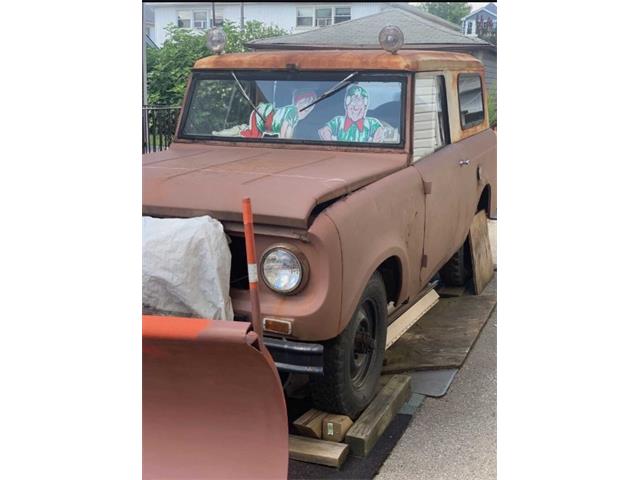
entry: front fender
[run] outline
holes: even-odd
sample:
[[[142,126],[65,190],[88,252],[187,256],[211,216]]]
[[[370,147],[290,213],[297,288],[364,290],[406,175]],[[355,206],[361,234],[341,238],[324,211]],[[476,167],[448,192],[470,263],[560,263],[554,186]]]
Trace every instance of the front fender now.
[[[423,247],[425,208],[425,196],[422,181],[413,169],[406,168],[384,178],[355,192],[332,205],[325,212],[333,221],[339,233],[343,261],[342,305],[339,327],[339,333],[346,327],[356,309],[368,281],[382,262],[391,257],[396,257],[400,260],[401,270],[401,285],[399,297],[400,303],[420,291],[420,272]]]

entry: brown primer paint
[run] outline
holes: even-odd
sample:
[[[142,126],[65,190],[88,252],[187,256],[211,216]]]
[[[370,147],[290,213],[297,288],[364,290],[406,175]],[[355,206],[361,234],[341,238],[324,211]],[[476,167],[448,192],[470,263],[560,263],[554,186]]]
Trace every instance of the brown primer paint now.
[[[308,284],[300,293],[290,296],[277,295],[260,281],[258,285],[263,316],[293,319],[292,338],[310,341],[328,340],[339,334],[350,319],[369,278],[382,262],[391,257],[397,258],[401,266],[400,302],[413,302],[426,283],[462,244],[485,186],[491,189],[490,216],[497,216],[496,134],[488,128],[488,113],[481,125],[465,130],[460,129],[456,77],[460,73],[481,73],[485,111],[489,111],[482,63],[467,54],[450,52],[402,51],[395,55],[377,51],[342,51],[271,51],[208,57],[197,62],[194,69],[283,69],[292,62],[299,70],[371,70],[444,72],[450,123],[451,144],[412,164],[413,74],[408,79],[405,143],[404,151],[358,147],[310,145],[245,145],[232,142],[178,140],[166,151],[143,156],[143,214],[184,217],[208,214],[225,222],[240,223],[239,199],[243,196],[252,196],[257,231],[256,252],[258,257],[274,243],[289,243],[302,251],[311,265]],[[250,310],[249,291],[232,290],[234,311],[248,314]],[[315,217],[310,214],[322,202],[334,202]],[[289,232],[307,232],[302,241]],[[460,160],[469,160],[469,166],[459,167]],[[428,257],[427,267],[422,269],[424,253]],[[476,177],[479,166],[482,172],[481,178]]]

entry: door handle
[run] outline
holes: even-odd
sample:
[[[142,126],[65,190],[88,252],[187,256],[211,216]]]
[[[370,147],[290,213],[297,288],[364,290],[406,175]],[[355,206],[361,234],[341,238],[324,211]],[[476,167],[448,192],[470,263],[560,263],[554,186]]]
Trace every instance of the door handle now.
[[[467,166],[471,163],[470,162],[469,160],[461,160],[457,163],[459,163],[459,166]]]

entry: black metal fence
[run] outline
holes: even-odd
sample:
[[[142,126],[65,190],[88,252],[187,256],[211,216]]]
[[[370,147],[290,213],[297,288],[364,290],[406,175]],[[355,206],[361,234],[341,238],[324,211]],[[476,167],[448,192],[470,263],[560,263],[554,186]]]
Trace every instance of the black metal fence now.
[[[168,106],[142,106],[142,149],[143,153],[160,151],[168,148],[172,141],[176,126],[176,124],[180,111],[180,107]]]

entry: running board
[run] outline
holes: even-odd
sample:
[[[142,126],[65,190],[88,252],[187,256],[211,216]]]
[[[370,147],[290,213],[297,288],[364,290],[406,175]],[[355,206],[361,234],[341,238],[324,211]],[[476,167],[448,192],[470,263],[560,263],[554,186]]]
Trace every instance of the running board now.
[[[385,350],[387,349],[392,345],[408,330],[430,310],[439,301],[439,296],[436,291],[432,289],[427,293],[411,307],[394,321],[387,328],[387,337]]]

